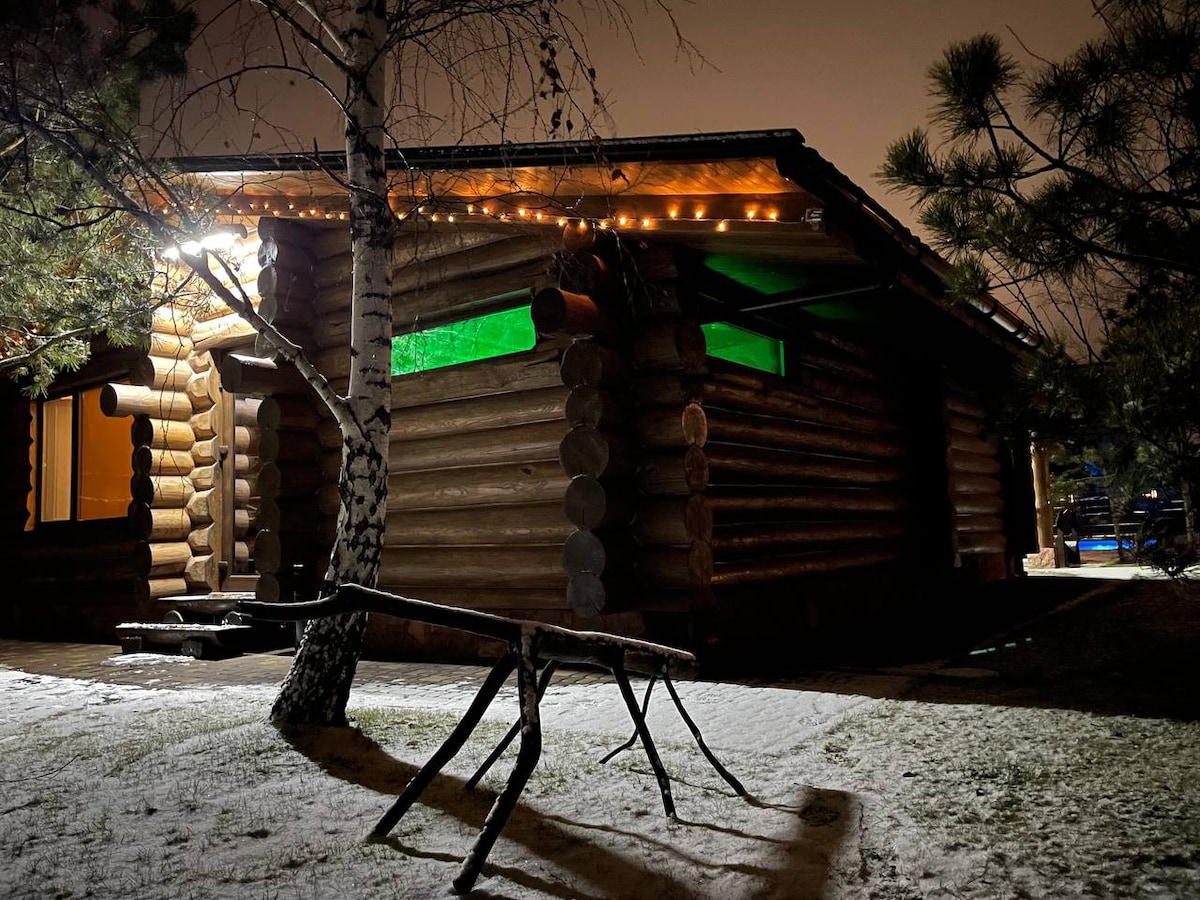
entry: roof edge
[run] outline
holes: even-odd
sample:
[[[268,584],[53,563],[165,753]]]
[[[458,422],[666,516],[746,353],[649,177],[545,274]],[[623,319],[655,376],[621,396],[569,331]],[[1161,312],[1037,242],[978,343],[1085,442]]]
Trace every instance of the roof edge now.
[[[571,141],[395,148],[387,150],[387,164],[391,170],[434,168],[449,170],[473,168],[498,168],[633,162],[638,161],[708,161],[725,159],[776,158],[805,146],[802,134],[797,129],[778,129]],[[312,153],[213,155],[168,158],[164,160],[180,172],[197,174],[230,171],[278,172],[326,170],[345,171],[345,153],[341,151],[323,151]]]

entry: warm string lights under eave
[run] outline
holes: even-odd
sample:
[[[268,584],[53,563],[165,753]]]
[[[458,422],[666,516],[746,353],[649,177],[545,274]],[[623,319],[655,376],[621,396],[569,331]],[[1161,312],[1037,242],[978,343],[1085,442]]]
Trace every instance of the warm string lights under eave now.
[[[582,215],[576,211],[554,211],[493,201],[449,201],[442,199],[393,212],[397,221],[454,224],[469,222],[564,228],[569,225],[604,230],[648,231],[660,229],[684,231],[711,230],[721,233],[780,224],[808,227],[815,231],[823,229],[823,210],[818,207],[807,208],[798,214],[787,215],[777,206],[759,203],[747,204],[739,215],[732,215],[728,209],[718,210],[722,215],[716,215],[702,203],[668,204],[660,214],[615,211],[607,215]],[[349,212],[333,203],[307,202],[294,199],[272,200],[242,196],[225,202],[224,214],[232,218],[271,216],[319,221],[348,221]]]

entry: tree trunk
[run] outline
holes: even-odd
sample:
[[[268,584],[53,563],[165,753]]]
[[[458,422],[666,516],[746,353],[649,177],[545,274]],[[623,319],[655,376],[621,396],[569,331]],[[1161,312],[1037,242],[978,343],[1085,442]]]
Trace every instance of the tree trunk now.
[[[347,80],[347,174],[350,191],[350,225],[353,262],[351,356],[353,363],[346,402],[333,410],[344,438],[337,534],[326,577],[328,584],[355,583],[373,588],[379,568],[385,523],[390,419],[391,277],[394,220],[387,199],[387,175],[384,148],[384,72],[381,51],[386,31],[386,4],[381,0],[358,5],[342,37],[347,46],[349,73]],[[346,705],[361,649],[367,614],[356,613],[309,621],[294,661],[272,709],[271,718],[277,723],[344,725]]]

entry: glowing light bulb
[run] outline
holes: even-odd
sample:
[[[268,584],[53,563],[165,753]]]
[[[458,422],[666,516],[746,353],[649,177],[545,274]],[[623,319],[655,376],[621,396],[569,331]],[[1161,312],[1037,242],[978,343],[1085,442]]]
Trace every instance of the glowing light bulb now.
[[[617,224],[621,226],[625,226],[628,222],[628,218],[622,214],[617,217]]]
[[[568,223],[566,218],[561,217],[557,219],[557,225],[560,227],[565,227]]]
[[[668,214],[669,218],[673,220],[678,217],[678,209],[674,207],[668,210]]]
[[[773,210],[769,214],[769,219],[772,221],[778,221],[778,212]]]
[[[447,220],[450,224],[455,222],[455,217],[452,213],[447,216]]]
[[[643,218],[640,223],[642,228],[647,229],[651,227],[652,223],[650,218]]]
[[[725,220],[721,220],[716,227],[717,232],[726,232],[728,229],[728,222]]]
[[[746,216],[747,220],[753,220],[756,216],[756,209],[747,209]]]
[[[695,219],[699,220],[703,218],[705,212],[704,208],[700,207],[695,210],[694,217]]]

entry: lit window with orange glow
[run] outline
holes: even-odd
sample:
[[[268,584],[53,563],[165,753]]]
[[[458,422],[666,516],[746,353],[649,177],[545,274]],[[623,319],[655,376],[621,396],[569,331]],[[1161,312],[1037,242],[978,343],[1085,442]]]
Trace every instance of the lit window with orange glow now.
[[[80,393],[79,399],[78,485],[77,516],[80,520],[115,518],[125,515],[130,501],[130,481],[132,474],[131,451],[128,419],[106,417],[100,409],[100,387]]]
[[[34,420],[34,441],[30,452],[33,488],[30,495],[28,529],[40,523],[120,518],[126,515],[131,496],[132,450],[127,419],[106,417],[101,410],[99,400],[101,389],[97,387],[43,402],[31,410]]]

